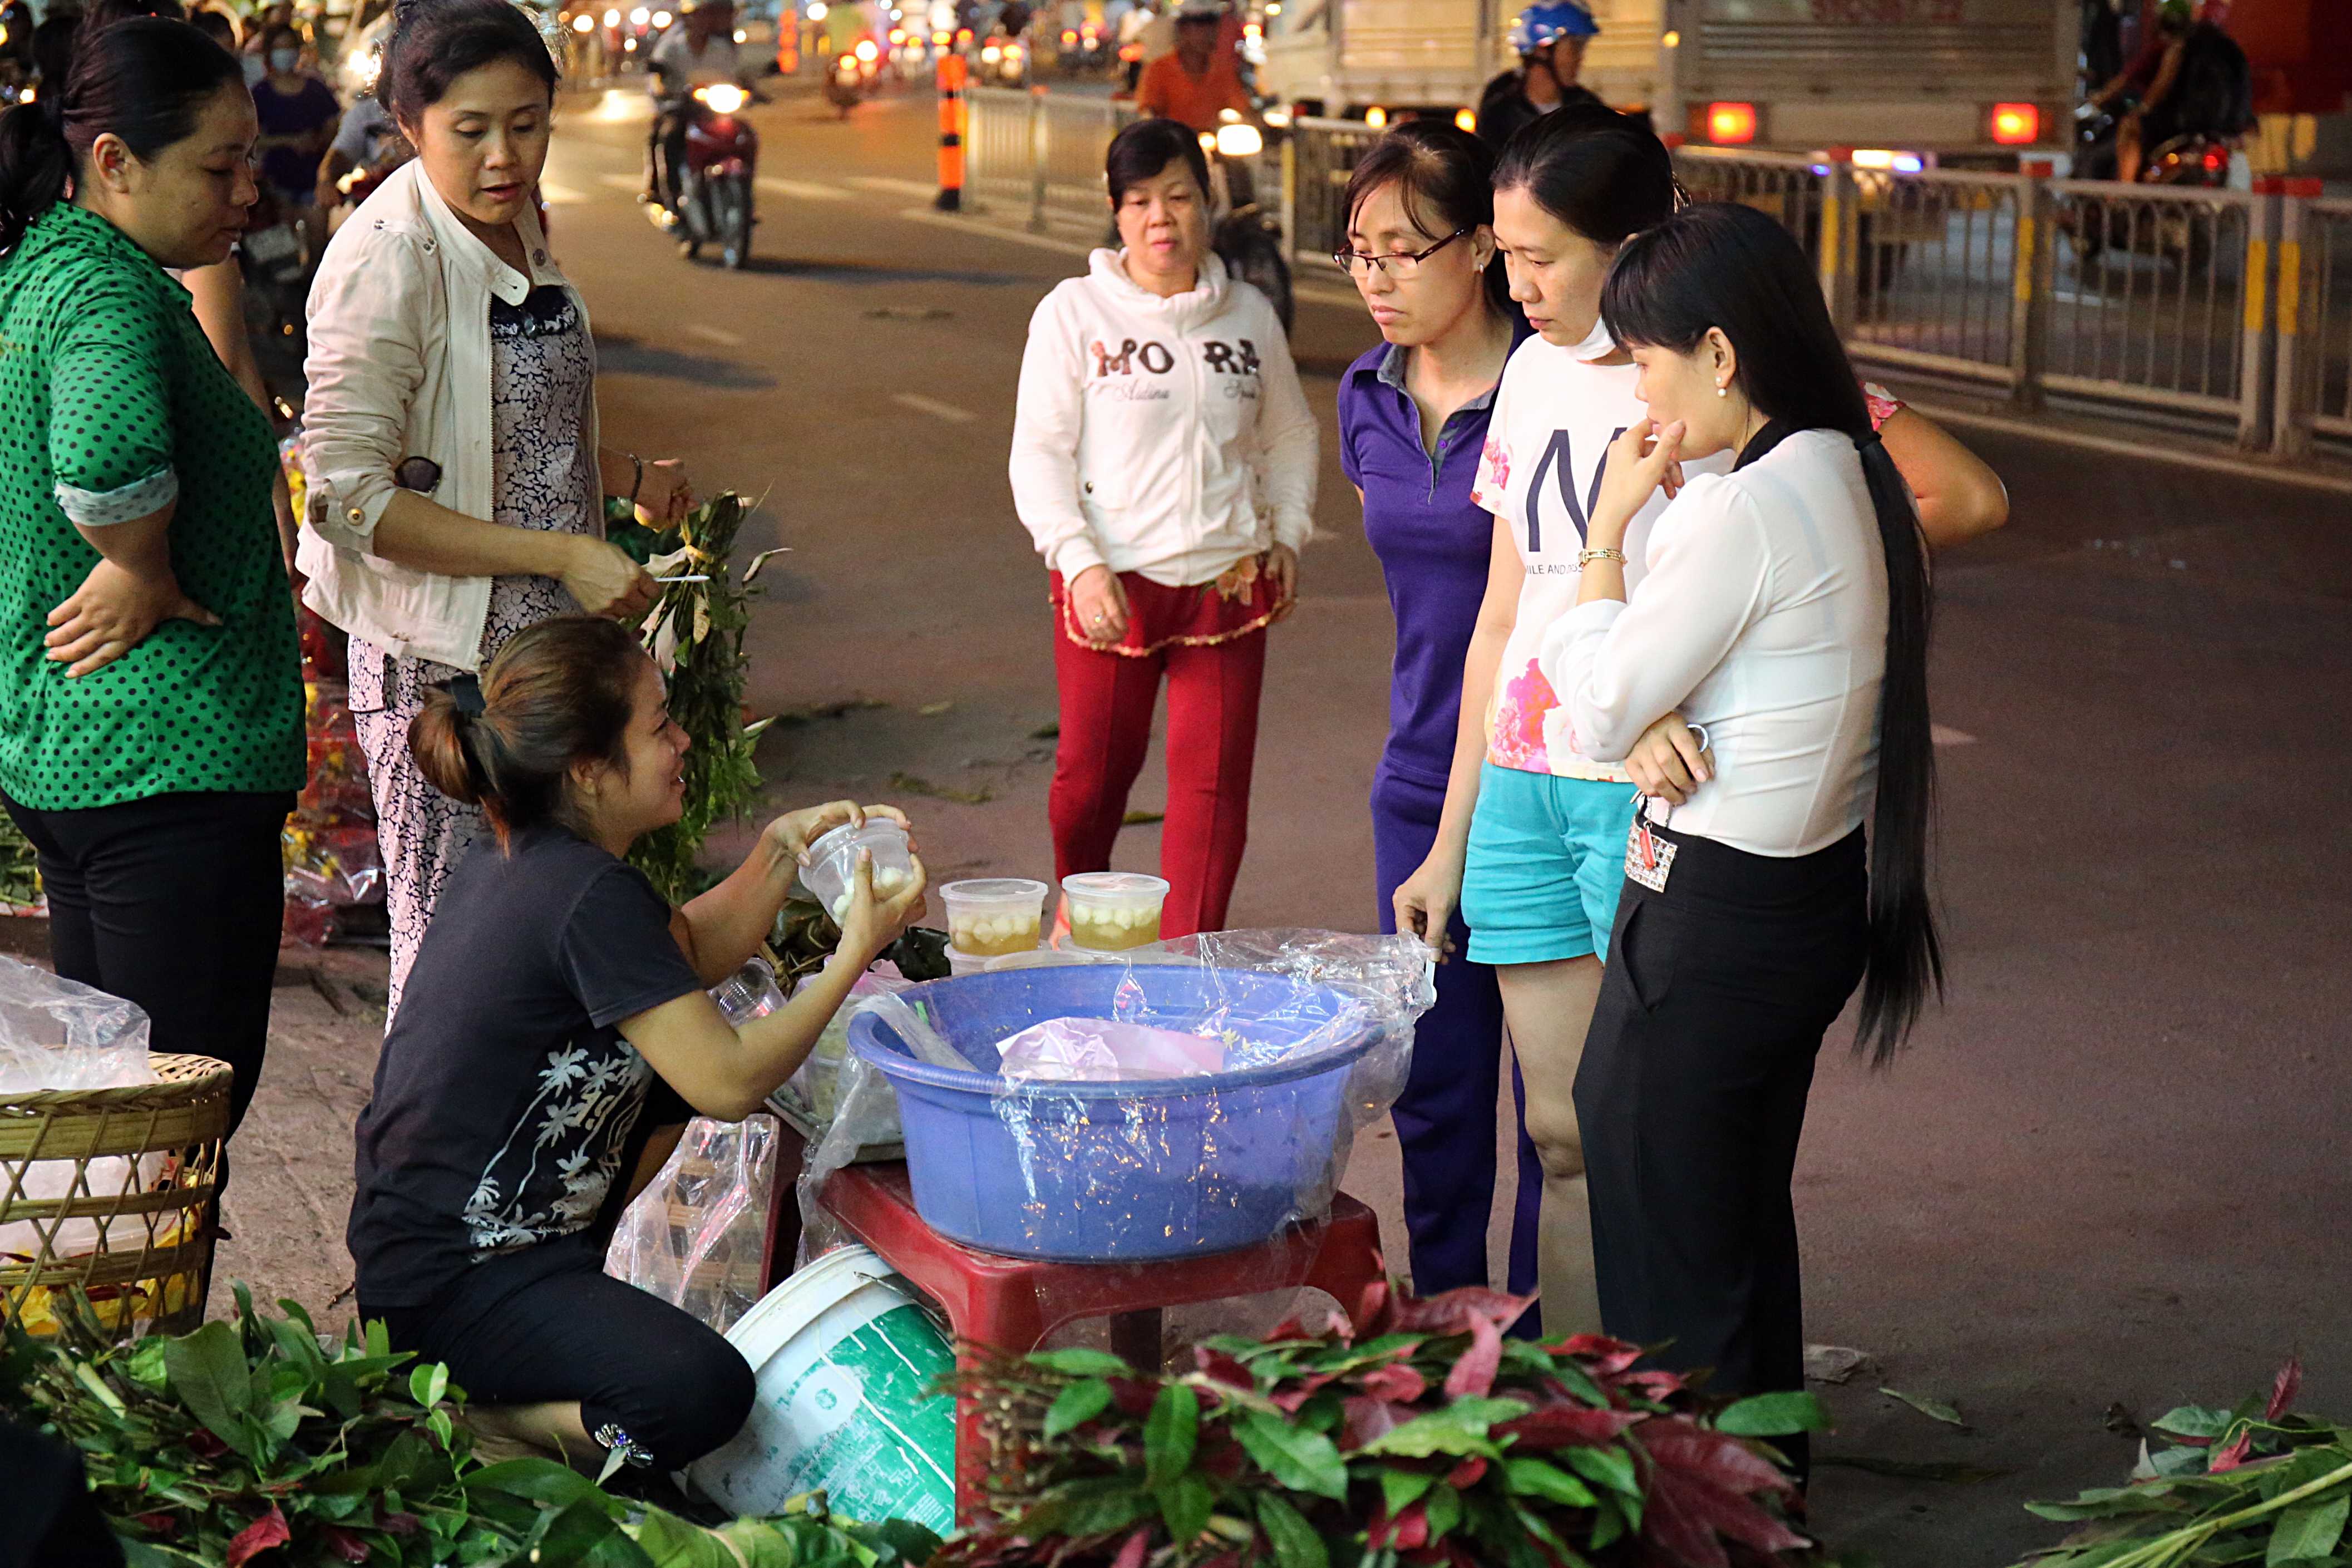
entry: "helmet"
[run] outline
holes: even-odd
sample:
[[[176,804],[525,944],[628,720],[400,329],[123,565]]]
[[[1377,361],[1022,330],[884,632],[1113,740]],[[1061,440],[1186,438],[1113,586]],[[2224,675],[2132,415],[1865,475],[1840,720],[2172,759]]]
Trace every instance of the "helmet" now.
[[[1509,38],[1517,53],[1526,56],[1564,38],[1580,40],[1593,37],[1600,30],[1587,6],[1573,0],[1540,0],[1526,7],[1515,20]]]

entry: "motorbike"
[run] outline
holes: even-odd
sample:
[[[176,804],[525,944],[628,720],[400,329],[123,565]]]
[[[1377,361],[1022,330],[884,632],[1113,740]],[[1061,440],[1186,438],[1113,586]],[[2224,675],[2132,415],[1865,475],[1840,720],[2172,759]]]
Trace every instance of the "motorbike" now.
[[[2109,247],[2179,259],[2195,270],[2211,257],[2213,224],[2198,220],[2202,208],[2177,202],[2138,204],[2082,197],[2060,219],[2073,235],[2082,265],[2094,266]],[[2224,189],[2229,185],[2232,148],[2226,138],[2193,130],[2144,150],[2135,184],[2179,189]],[[2078,178],[2114,181],[2117,170],[2116,140],[2122,119],[2116,111],[2085,106],[2081,112],[2074,169]]]
[[[1292,274],[1279,218],[1258,204],[1255,162],[1265,147],[1265,135],[1254,124],[1228,123],[1217,130],[1210,158],[1212,210],[1221,214],[1212,230],[1212,247],[1232,276],[1256,286],[1273,304],[1286,335],[1294,327],[1296,309]]]
[[[664,205],[650,209],[657,224],[679,238],[683,256],[693,260],[706,245],[718,245],[722,266],[738,270],[748,261],[755,222],[753,190],[758,152],[758,136],[742,112],[752,100],[752,94],[733,84],[712,84],[695,89],[682,108],[686,120],[683,160],[673,173],[676,186]]]
[[[824,87],[825,98],[845,120],[858,104],[878,92],[880,73],[880,49],[870,38],[861,40],[854,49],[840,54],[826,73]]]

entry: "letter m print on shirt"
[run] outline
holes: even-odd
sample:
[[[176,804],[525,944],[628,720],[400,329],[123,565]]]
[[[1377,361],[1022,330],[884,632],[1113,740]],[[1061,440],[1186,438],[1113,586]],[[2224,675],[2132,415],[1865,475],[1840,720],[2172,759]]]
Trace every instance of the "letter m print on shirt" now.
[[[1538,465],[1525,497],[1524,510],[1528,552],[1535,553],[1543,550],[1539,511],[1547,478],[1556,474],[1559,498],[1576,531],[1580,544],[1587,538],[1590,512],[1595,504],[1604,477],[1608,454],[1606,442],[1592,472],[1585,497],[1580,502],[1574,490],[1571,436],[1567,429],[1556,429]],[[1622,426],[1609,437],[1610,444],[1623,432]]]
[[[1089,345],[1096,361],[1096,374],[1098,378],[1115,374],[1125,375],[1132,374],[1132,363],[1139,345],[1133,338],[1124,340],[1118,351],[1115,355],[1101,340],[1096,340]]]

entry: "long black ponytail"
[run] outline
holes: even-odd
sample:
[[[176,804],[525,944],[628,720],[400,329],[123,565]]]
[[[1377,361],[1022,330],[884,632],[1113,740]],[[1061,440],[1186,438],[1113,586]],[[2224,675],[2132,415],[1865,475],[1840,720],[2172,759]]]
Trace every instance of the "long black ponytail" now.
[[[1927,871],[1936,785],[1927,672],[1932,605],[1923,536],[1909,490],[1872,426],[1867,405],[1805,257],[1793,238],[1772,219],[1745,205],[1705,205],[1689,207],[1630,239],[1619,255],[1602,290],[1601,314],[1614,342],[1689,353],[1716,327],[1733,345],[1740,387],[1759,412],[1787,429],[1836,429],[1856,442],[1885,552],[1889,604],[1880,723],[1880,756],[1871,841],[1868,952],[1856,1042],[1884,1066],[1917,1020],[1931,992],[1941,995],[1943,969]]]
[[[44,80],[36,100],[16,105],[0,115],[0,252],[13,251],[32,222],[66,196],[93,143],[102,134],[114,133],[143,162],[192,133],[205,104],[226,84],[243,85],[242,68],[235,58],[200,30],[182,21],[153,16],[136,16],[100,27],[84,21],[61,82]]]

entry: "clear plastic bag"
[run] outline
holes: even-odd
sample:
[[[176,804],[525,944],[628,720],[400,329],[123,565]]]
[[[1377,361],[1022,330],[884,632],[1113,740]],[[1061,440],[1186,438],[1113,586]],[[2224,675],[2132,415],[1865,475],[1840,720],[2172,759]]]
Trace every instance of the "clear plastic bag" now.
[[[697,1118],[688,1122],[676,1150],[651,1184],[625,1210],[608,1248],[604,1272],[678,1306],[722,1334],[760,1300],[769,1212],[773,1187],[779,1128],[773,1117],[757,1113],[733,1124]]]
[[[149,1018],[136,1005],[14,960],[0,958],[0,1096],[129,1086],[157,1081],[148,1059]],[[105,1195],[151,1184],[163,1172],[163,1154],[132,1156],[91,1157],[77,1186],[75,1160],[36,1160],[26,1163],[16,1198],[53,1200],[79,1191]],[[47,1239],[48,1254],[60,1259],[93,1252],[100,1246],[102,1222],[89,1217],[58,1221]],[[44,1238],[31,1219],[0,1224],[0,1253],[29,1258],[40,1255]],[[108,1246],[135,1251],[145,1240],[146,1223],[136,1216],[113,1220],[104,1232]],[[0,1198],[11,1197],[10,1184],[0,1176]]]
[[[1226,1043],[1222,1039],[1114,1019],[1069,1017],[1046,1020],[1024,1029],[1000,1044],[1000,1070],[1006,1080],[1108,1082],[1200,1076],[1223,1070],[1226,1065]]]
[[[1434,1003],[1433,955],[1416,938],[1283,930],[1207,933],[1137,949],[1118,961],[1040,966],[918,987],[873,1011],[911,1057],[903,1076],[924,1078],[924,1104],[905,1121],[919,1209],[941,1234],[987,1250],[1073,1260],[1145,1260],[1251,1247],[1296,1222],[1327,1215],[1359,1130],[1385,1114],[1406,1081],[1416,1020]],[[1099,1017],[1223,1041],[1225,1064],[1215,1075],[1139,1081],[1038,1081],[1003,1076],[1001,1047],[1034,1023],[1059,1017]],[[812,1154],[801,1184],[804,1258],[845,1239],[816,1198],[847,1142],[894,1099],[887,1076],[852,1054],[834,1136]],[[951,1152],[958,1168],[926,1180],[925,1163]],[[1237,1277],[1236,1295],[1267,1287]]]

